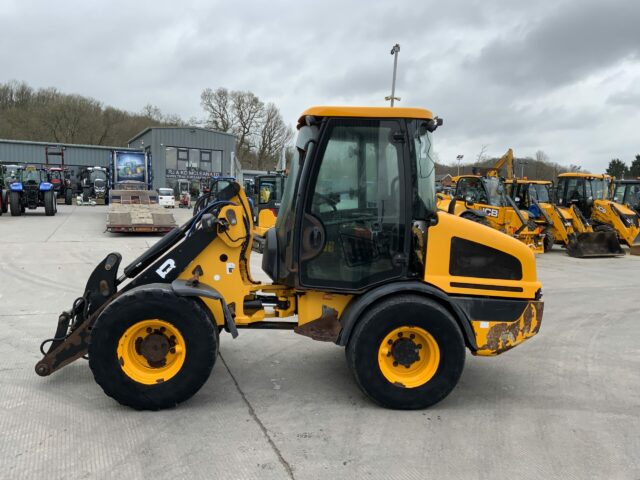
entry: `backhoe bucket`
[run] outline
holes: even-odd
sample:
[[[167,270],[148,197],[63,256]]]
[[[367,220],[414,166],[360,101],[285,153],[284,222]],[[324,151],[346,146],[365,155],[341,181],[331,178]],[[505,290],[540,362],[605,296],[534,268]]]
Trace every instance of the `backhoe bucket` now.
[[[570,256],[578,258],[595,257],[603,257],[624,256],[625,254],[620,245],[616,232],[591,232],[581,233],[576,236],[571,237],[567,246],[567,252]]]

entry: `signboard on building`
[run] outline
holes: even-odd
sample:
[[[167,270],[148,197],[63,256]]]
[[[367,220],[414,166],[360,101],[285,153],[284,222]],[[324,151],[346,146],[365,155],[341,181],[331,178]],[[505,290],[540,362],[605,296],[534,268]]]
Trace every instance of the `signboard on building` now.
[[[133,181],[146,182],[147,178],[147,165],[144,153],[115,151],[114,154],[114,182]]]
[[[205,179],[216,176],[220,176],[222,172],[213,172],[190,168],[188,169],[166,169],[166,179],[177,179],[198,180]]]

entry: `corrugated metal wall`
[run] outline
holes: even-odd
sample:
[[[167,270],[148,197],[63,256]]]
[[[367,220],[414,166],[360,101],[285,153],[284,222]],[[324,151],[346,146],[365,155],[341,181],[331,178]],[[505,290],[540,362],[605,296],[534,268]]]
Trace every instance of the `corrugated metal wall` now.
[[[48,145],[59,145],[36,142],[28,142],[5,140],[0,140],[0,162],[5,163],[24,163],[45,164],[45,147]],[[79,166],[100,166],[104,167],[108,166],[111,158],[112,150],[130,150],[126,148],[112,147],[78,146],[77,145],[64,145],[65,149],[64,154],[65,164]],[[49,161],[55,164],[59,163],[59,156],[52,156]]]
[[[36,142],[5,140],[0,139],[0,163],[45,163],[45,147],[48,145],[65,146],[65,164],[71,166],[99,166],[106,167],[110,165],[113,150],[126,150],[151,152],[152,158],[152,164],[154,180],[153,187],[158,188],[166,186],[166,147],[186,148],[206,150],[222,150],[222,173],[228,176],[231,172],[231,164],[232,156],[235,152],[235,136],[219,132],[199,128],[165,127],[147,129],[130,140],[129,148],[63,144],[50,144],[42,142]],[[50,158],[51,164],[59,164],[59,157],[55,156]]]

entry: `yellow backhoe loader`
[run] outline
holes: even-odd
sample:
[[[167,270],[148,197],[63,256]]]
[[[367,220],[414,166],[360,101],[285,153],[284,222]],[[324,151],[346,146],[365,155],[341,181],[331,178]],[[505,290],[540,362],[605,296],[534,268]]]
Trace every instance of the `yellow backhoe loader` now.
[[[232,182],[195,216],[162,239],[118,273],[121,257],[117,252],[107,255],[89,277],[84,293],[74,301],[71,309],[60,315],[55,336],[41,346],[44,356],[35,367],[36,373],[45,377],[86,354],[95,379],[107,394],[126,406],[153,410],[171,407],[193,396],[207,380],[218,355],[220,332],[224,330],[236,338],[240,329],[289,329],[299,334],[345,346],[348,365],[363,392],[382,406],[401,409],[425,408],[445,398],[457,384],[463,369],[466,348],[476,355],[495,355],[510,349],[539,332],[543,303],[533,252],[522,243],[499,232],[436,210],[434,163],[431,153],[433,132],[442,122],[428,110],[416,108],[312,107],[300,116],[295,154],[275,227],[267,232],[262,266],[273,282],[263,284],[251,279],[250,264],[253,224],[248,200],[239,183]]]
[[[521,241],[536,253],[543,253],[545,236],[542,228],[529,218],[528,212],[519,210],[513,201],[504,191],[504,181],[490,171],[488,176],[474,175],[464,175],[453,177],[455,184],[455,189],[452,197],[440,196],[437,205],[440,210],[489,226]]]
[[[621,242],[629,246],[632,255],[640,255],[640,215],[634,210],[625,205],[616,202],[612,200],[613,179],[610,175],[602,174],[580,173],[575,172],[559,174],[557,185],[557,205],[564,207],[575,205],[593,226],[594,231],[601,232],[615,232]]]
[[[544,229],[545,237],[544,245],[545,251],[550,251],[555,243],[563,245],[570,256],[580,258],[592,257],[623,256],[624,252],[621,247],[615,232],[602,231],[594,232],[590,223],[573,204],[567,207],[559,207],[553,203],[551,190],[553,185],[551,181],[514,178],[506,181],[507,190],[519,209],[527,210],[531,218]]]
[[[619,180],[615,180],[615,187],[613,201],[620,204],[626,205],[637,213],[640,213],[640,178],[635,179]]]

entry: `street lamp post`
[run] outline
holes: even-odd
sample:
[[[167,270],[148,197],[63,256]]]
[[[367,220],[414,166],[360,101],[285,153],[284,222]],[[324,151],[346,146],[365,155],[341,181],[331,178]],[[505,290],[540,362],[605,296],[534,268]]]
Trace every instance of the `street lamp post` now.
[[[460,154],[456,157],[458,163],[457,174],[459,177],[460,173],[460,163],[464,157],[464,155]]]
[[[390,54],[394,56],[394,63],[392,83],[392,88],[391,95],[385,97],[385,101],[390,101],[390,106],[393,107],[395,99],[399,101],[402,99],[395,96],[396,75],[397,71],[397,66],[398,54],[400,50],[400,44],[395,44],[392,48]]]

